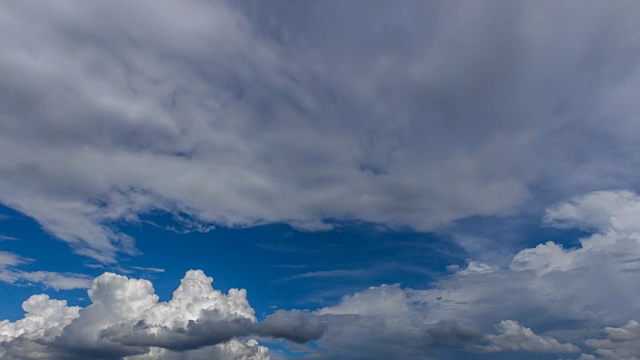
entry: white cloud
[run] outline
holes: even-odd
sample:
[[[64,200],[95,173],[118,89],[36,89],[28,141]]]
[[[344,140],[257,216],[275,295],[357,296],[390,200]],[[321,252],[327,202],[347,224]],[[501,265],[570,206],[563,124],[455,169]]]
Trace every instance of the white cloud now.
[[[33,260],[22,257],[14,253],[8,252],[0,251],[0,281],[11,284],[19,283],[20,284],[39,284],[55,290],[65,290],[81,288],[88,288],[91,282],[90,278],[84,274],[49,272],[50,271],[24,271],[15,267],[23,264],[34,261]]]
[[[366,291],[345,297],[338,305],[318,310],[317,313],[321,315],[331,314],[336,315],[407,315],[410,308],[410,293],[406,293],[400,289],[399,285],[383,285],[379,287],[371,287]]]
[[[95,279],[88,293],[92,303],[85,308],[67,307],[65,301],[51,300],[45,295],[35,295],[23,303],[26,316],[15,322],[3,321],[0,325],[0,356],[4,359],[63,359],[68,358],[99,359],[105,358],[146,359],[201,359],[206,358],[248,360],[270,359],[268,351],[253,340],[244,338],[253,334],[260,336],[282,338],[301,343],[316,339],[324,333],[324,325],[316,318],[301,312],[276,312],[261,322],[256,322],[254,311],[246,300],[246,290],[231,289],[227,295],[212,288],[211,284],[213,280],[200,271],[188,271],[169,302],[159,302],[151,283],[146,280],[128,278],[110,273],[106,273]]]
[[[620,190],[618,191],[597,191],[582,196],[578,196],[568,201],[560,203],[547,209],[544,220],[548,225],[560,228],[577,228],[596,231],[602,233],[609,231],[632,233],[640,232],[640,224],[638,220],[640,216],[640,196],[631,191]]]
[[[32,296],[21,305],[26,313],[23,318],[15,322],[10,322],[4,319],[0,324],[0,344],[11,341],[19,337],[33,339],[41,338],[47,336],[51,336],[51,332],[58,332],[78,316],[80,307],[68,307],[66,301],[62,300],[51,300],[46,294]],[[4,345],[0,345],[0,355],[4,356]]]
[[[497,324],[496,329],[501,333],[498,335],[487,334],[485,340],[491,345],[480,345],[470,346],[469,348],[475,351],[482,352],[517,351],[537,352],[546,353],[573,353],[580,352],[580,348],[572,344],[566,343],[559,343],[556,339],[546,336],[540,336],[535,334],[531,329],[521,326],[518,322],[510,320],[505,320]]]
[[[87,275],[72,273],[63,273],[44,271],[31,271],[31,272],[16,270],[7,270],[0,272],[0,281],[4,275],[9,283],[32,284],[40,284],[45,287],[57,290],[85,289],[90,287],[91,283],[91,278]]]
[[[636,321],[632,320],[623,326],[619,327],[605,327],[604,331],[606,335],[606,339],[590,339],[586,341],[587,346],[591,347],[600,355],[602,359],[616,359],[635,360],[640,359],[640,324]],[[591,358],[596,360],[596,357]]]
[[[597,186],[629,185],[635,178],[638,124],[628,120],[638,106],[633,95],[638,84],[636,59],[635,25],[639,7],[636,2],[595,3],[566,6],[555,2],[471,3],[451,1],[394,3],[288,4],[285,13],[270,5],[197,1],[181,4],[150,1],[66,1],[42,4],[12,2],[2,3],[0,81],[0,202],[36,219],[47,231],[70,244],[77,253],[113,264],[119,253],[136,254],[133,240],[112,224],[138,221],[141,214],[157,209],[187,215],[185,231],[207,231],[209,223],[240,227],[281,221],[305,229],[329,229],[324,219],[351,219],[428,231],[469,216],[512,214],[530,198],[532,183],[554,198]],[[612,140],[602,145],[603,132]]]
[[[132,266],[133,269],[143,271],[155,273],[164,273],[166,269],[160,268],[146,267]]]
[[[11,266],[15,266],[31,260],[23,258],[18,255],[14,253],[4,251],[0,251],[0,269],[4,269]]]

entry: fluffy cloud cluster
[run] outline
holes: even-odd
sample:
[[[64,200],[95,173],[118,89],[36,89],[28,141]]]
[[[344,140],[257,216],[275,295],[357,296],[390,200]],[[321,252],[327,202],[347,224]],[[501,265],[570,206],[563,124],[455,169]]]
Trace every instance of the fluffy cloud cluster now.
[[[640,295],[640,234],[636,219],[640,219],[640,196],[630,191],[599,191],[576,197],[547,209],[545,223],[554,226],[587,228],[597,232],[582,239],[578,247],[568,249],[550,241],[518,252],[507,267],[470,262],[468,266],[438,280],[427,290],[401,288],[398,284],[375,287],[344,298],[339,304],[317,311],[329,325],[327,334],[320,340],[322,358],[341,359],[370,358],[371,350],[382,359],[398,354],[405,359],[421,359],[430,354],[435,358],[442,346],[474,352],[521,352],[582,354],[580,359],[640,359],[640,327],[635,320],[640,312],[640,304],[636,300]]]
[[[117,230],[113,223],[139,220],[140,215],[155,209],[181,214],[186,228],[206,232],[205,222],[238,227],[281,221],[305,229],[327,229],[326,219],[352,219],[428,231],[468,216],[506,214],[517,210],[532,194],[531,183],[551,197],[600,186],[630,185],[637,158],[637,122],[629,120],[638,106],[633,95],[640,84],[635,59],[639,53],[636,38],[639,4],[633,1],[587,3],[450,1],[300,3],[191,1],[187,3],[146,1],[65,1],[52,3],[2,2],[0,36],[0,202],[36,219],[47,231],[70,244],[76,252],[106,263],[115,262],[119,253],[137,254],[133,239]]]
[[[132,279],[110,273],[106,273],[95,279],[88,293],[92,303],[85,308],[68,307],[65,301],[51,300],[47,295],[35,295],[24,302],[25,317],[15,322],[4,321],[0,323],[0,357],[4,359],[123,359],[132,360],[155,359],[222,359],[255,360],[269,359],[268,350],[253,340],[238,340],[251,335],[286,339],[295,342],[302,343],[319,338],[325,330],[324,324],[314,317],[302,312],[277,312],[258,323],[246,298],[246,290],[231,289],[226,295],[212,288],[211,284],[213,280],[200,271],[188,271],[168,302],[159,302],[151,283],[146,280]]]
[[[545,218],[546,223],[553,226],[579,226],[596,232],[580,240],[580,245],[574,248],[565,248],[553,242],[543,243],[533,248],[523,250],[514,255],[509,266],[502,268],[497,266],[481,268],[477,265],[473,267],[476,271],[464,270],[438,281],[437,288],[429,292],[434,298],[432,311],[438,312],[444,317],[463,316],[480,317],[487,323],[495,323],[499,313],[509,319],[527,319],[526,324],[537,325],[556,319],[562,319],[585,322],[597,321],[603,323],[626,323],[631,315],[640,311],[640,304],[629,300],[638,295],[637,290],[640,286],[640,281],[638,277],[640,253],[640,233],[635,222],[629,220],[640,215],[640,198],[637,194],[626,191],[599,191],[576,197],[548,209]]]

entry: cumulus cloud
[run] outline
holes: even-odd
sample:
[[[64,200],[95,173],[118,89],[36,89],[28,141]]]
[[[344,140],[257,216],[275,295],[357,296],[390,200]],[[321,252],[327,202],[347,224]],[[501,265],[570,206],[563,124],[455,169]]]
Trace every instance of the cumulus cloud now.
[[[310,230],[330,228],[325,219],[356,220],[428,231],[472,215],[500,215],[514,212],[532,196],[531,183],[553,197],[600,186],[630,185],[637,164],[637,123],[629,120],[638,103],[632,95],[638,87],[636,59],[637,1],[568,4],[549,1],[478,2],[442,1],[315,3],[208,2],[101,1],[65,1],[52,3],[2,2],[0,74],[0,202],[36,219],[47,231],[70,244],[76,252],[105,263],[115,263],[119,253],[137,254],[133,239],[117,229],[117,222],[139,221],[142,214],[157,209],[183,215],[185,230],[207,231],[207,224],[242,227],[279,221]]]
[[[45,347],[36,343],[37,339],[54,337],[79,314],[80,307],[68,307],[66,301],[62,300],[51,300],[48,295],[35,295],[31,297],[22,304],[22,307],[26,313],[24,318],[12,323],[4,319],[0,324],[0,356],[9,359],[18,359],[22,356],[27,359],[31,357],[29,351],[26,346],[32,345],[29,348],[41,348]],[[26,351],[21,354],[22,349]]]
[[[404,359],[412,359],[439,358],[439,352],[448,347],[448,351],[463,349],[468,352],[482,353],[515,351],[539,353],[577,353],[581,348],[569,343],[562,343],[550,336],[542,336],[512,320],[501,321],[495,327],[497,335],[491,333],[491,329],[484,330],[479,327],[474,318],[467,319],[463,317],[441,318],[431,312],[431,304],[425,300],[425,290],[402,289],[399,285],[388,285],[369,289],[344,298],[337,305],[316,311],[328,325],[328,330],[324,337],[319,340],[320,350],[315,356],[320,359],[385,359],[395,356]]]
[[[8,359],[175,359],[192,359],[207,358],[260,360],[269,358],[268,351],[254,340],[241,340],[251,335],[284,339],[299,343],[303,343],[320,338],[325,330],[325,326],[318,318],[303,312],[277,312],[258,323],[246,298],[246,290],[231,289],[227,295],[213,289],[211,285],[213,280],[200,271],[188,271],[168,302],[159,302],[151,283],[146,280],[129,278],[110,273],[106,273],[95,279],[88,293],[92,303],[84,308],[66,306],[66,301],[52,300],[45,295],[35,295],[24,302],[25,317],[15,322],[3,321],[0,325],[0,357]]]
[[[560,343],[552,337],[536,335],[531,329],[521,326],[518,322],[510,320],[500,321],[496,328],[501,334],[497,335],[488,334],[485,338],[489,345],[472,345],[468,347],[473,351],[484,352],[517,351],[522,351],[548,353],[575,353],[580,351],[580,348],[572,344],[566,343]]]
[[[640,225],[637,220],[640,216],[640,197],[634,192],[626,190],[616,191],[598,191],[575,197],[567,201],[554,205],[547,209],[543,220],[547,225],[560,228],[576,228],[604,233],[608,231],[615,231],[627,233],[635,233],[640,232]]]
[[[470,261],[465,268],[450,268],[455,272],[435,281],[429,289],[412,289],[394,285],[375,287],[345,297],[336,305],[318,310],[317,314],[326,318],[329,330],[320,341],[321,353],[330,358],[359,359],[373,350],[382,359],[398,354],[407,359],[420,359],[430,355],[436,358],[441,346],[473,352],[491,352],[514,351],[525,352],[578,353],[583,350],[582,359],[593,358],[592,351],[607,359],[634,359],[638,357],[638,324],[634,320],[640,309],[637,299],[640,294],[640,281],[638,277],[640,253],[640,234],[632,217],[640,202],[640,196],[630,191],[599,191],[573,198],[549,207],[544,221],[551,226],[588,228],[596,232],[581,239],[579,247],[565,248],[551,241],[517,252],[506,267]],[[599,329],[604,329],[605,338],[598,338]]]
[[[633,360],[640,359],[640,324],[636,321],[632,320],[623,326],[619,327],[605,327],[604,331],[606,335],[606,339],[590,339],[586,341],[586,345],[594,349],[600,355],[602,359],[624,359]],[[592,359],[598,359],[592,355]]]

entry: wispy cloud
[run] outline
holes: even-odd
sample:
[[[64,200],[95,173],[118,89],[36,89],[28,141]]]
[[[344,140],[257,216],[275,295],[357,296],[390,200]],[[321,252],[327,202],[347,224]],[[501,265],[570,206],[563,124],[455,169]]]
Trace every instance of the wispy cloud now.
[[[302,279],[317,278],[352,278],[359,277],[368,276],[372,273],[372,269],[366,269],[348,270],[336,269],[338,270],[316,271],[303,273],[291,276],[278,279],[273,282],[276,283],[281,283],[296,280]]]
[[[162,268],[144,267],[134,266],[131,268],[138,270],[147,272],[160,273],[164,273],[165,271],[166,270]]]
[[[424,267],[407,264],[403,264],[395,262],[379,263],[372,267],[359,269],[336,269],[330,270],[312,271],[281,278],[274,281],[275,284],[280,283],[303,279],[330,279],[334,278],[351,279],[357,278],[358,279],[369,278],[392,271],[401,272],[410,272],[415,274],[428,275],[434,274],[434,271]]]
[[[20,255],[10,252],[4,251],[0,251],[0,269],[5,269],[5,268],[22,264],[33,261],[33,260],[19,256]]]
[[[11,284],[20,285],[31,285],[38,284],[56,290],[66,290],[80,288],[88,288],[91,282],[91,278],[87,275],[70,273],[61,273],[46,271],[25,271],[18,268],[21,264],[32,263],[32,259],[22,257],[17,254],[9,252],[0,252],[0,281]]]

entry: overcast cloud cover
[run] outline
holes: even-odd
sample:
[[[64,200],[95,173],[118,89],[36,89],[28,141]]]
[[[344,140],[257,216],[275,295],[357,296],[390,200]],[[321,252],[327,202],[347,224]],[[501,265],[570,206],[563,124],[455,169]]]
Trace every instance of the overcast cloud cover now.
[[[475,358],[590,359],[640,359],[640,213],[639,180],[640,135],[640,4],[636,1],[456,1],[162,1],[0,1],[0,204],[31,218],[90,265],[121,273],[145,269],[128,265],[127,260],[144,256],[126,225],[148,225],[147,215],[170,214],[173,224],[151,224],[184,234],[282,223],[303,231],[333,231],[344,222],[374,224],[380,231],[454,235],[460,222],[471,219],[521,219],[581,237],[575,246],[539,239],[533,245],[489,239],[465,263],[419,288],[377,283],[314,309],[280,309],[258,320],[242,289],[224,294],[210,287],[211,279],[198,270],[189,271],[171,300],[160,301],[149,281],[108,273],[98,277],[39,266],[30,254],[7,250],[6,243],[23,241],[0,233],[0,282],[20,287],[38,284],[46,290],[89,289],[90,304],[79,308],[45,294],[32,296],[23,303],[24,319],[0,322],[0,359],[261,359],[286,357],[297,351],[310,359],[471,359]],[[271,351],[256,341],[278,341],[286,350]],[[480,261],[495,253],[503,257],[494,263]],[[147,273],[162,273],[164,264],[158,264]],[[257,271],[246,256],[247,273]],[[0,215],[0,228],[12,221]],[[511,249],[521,247],[504,257],[500,249]]]

